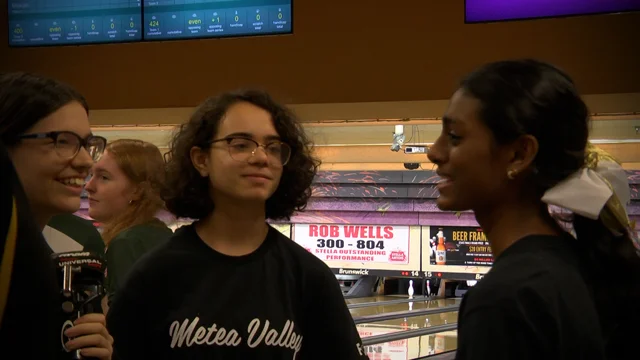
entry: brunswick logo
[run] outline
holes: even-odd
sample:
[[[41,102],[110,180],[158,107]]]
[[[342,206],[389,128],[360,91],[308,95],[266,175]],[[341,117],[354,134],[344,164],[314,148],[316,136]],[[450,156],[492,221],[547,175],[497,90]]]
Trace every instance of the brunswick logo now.
[[[339,274],[346,275],[369,275],[369,270],[367,269],[351,270],[347,270],[340,268],[339,270]]]

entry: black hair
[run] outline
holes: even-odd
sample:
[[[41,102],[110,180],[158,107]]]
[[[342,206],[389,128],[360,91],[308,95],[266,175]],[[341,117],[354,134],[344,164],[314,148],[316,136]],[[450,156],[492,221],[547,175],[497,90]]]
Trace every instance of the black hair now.
[[[169,210],[178,217],[201,219],[213,212],[214,204],[209,193],[209,179],[200,175],[193,165],[190,158],[190,149],[195,146],[209,148],[208,142],[215,137],[220,121],[231,106],[240,102],[248,102],[269,112],[276,130],[282,141],[288,144],[292,151],[290,160],[284,167],[279,185],[275,192],[266,202],[266,218],[271,219],[289,219],[293,212],[304,209],[311,194],[311,185],[320,162],[312,155],[311,145],[301,125],[290,110],[274,101],[270,95],[265,92],[257,90],[243,90],[225,93],[218,96],[209,98],[200,105],[191,117],[189,121],[181,126],[172,139],[167,164],[167,187],[163,193],[163,197]]]
[[[524,135],[533,135],[539,143],[539,149],[528,175],[540,195],[584,166],[589,132],[589,113],[572,80],[565,72],[547,63],[535,60],[526,59],[495,62],[485,65],[465,78],[459,85],[464,93],[480,101],[481,105],[479,116],[492,133],[496,143],[502,145],[511,143]],[[585,280],[593,287],[595,304],[600,315],[603,331],[608,340],[607,345],[608,352],[619,351],[620,343],[614,344],[615,340],[623,342],[631,333],[625,334],[621,327],[627,320],[624,313],[639,306],[631,301],[640,295],[640,259],[637,255],[628,234],[615,235],[599,220],[594,220],[574,214],[572,218],[573,228],[579,241],[577,249],[592,277]]]
[[[74,101],[80,103],[88,113],[89,109],[86,99],[72,87],[62,82],[35,74],[20,72],[13,73],[0,73],[0,140],[8,147],[14,146],[18,141],[18,137],[41,120],[66,105]]]

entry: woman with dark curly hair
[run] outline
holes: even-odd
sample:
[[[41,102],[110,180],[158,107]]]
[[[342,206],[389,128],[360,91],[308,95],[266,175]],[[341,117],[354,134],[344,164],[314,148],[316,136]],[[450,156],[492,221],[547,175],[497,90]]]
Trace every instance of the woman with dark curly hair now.
[[[303,209],[311,194],[310,187],[319,163],[311,154],[310,144],[293,114],[261,91],[246,91],[226,94],[206,100],[173,138],[167,175],[168,188],[164,196],[168,209],[177,216],[196,219],[194,224],[179,229],[171,240],[146,256],[135,266],[110,310],[107,324],[115,339],[115,353],[123,359],[366,359],[359,336],[334,275],[324,263],[267,224],[266,220],[288,219],[294,211]]]

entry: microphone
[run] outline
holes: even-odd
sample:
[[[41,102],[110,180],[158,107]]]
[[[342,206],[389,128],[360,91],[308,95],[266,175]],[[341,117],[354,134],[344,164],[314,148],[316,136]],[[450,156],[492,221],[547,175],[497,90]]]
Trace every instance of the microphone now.
[[[66,330],[74,326],[73,322],[84,315],[90,313],[102,313],[101,301],[105,294],[104,281],[105,261],[94,253],[82,252],[65,252],[52,254],[52,258],[58,271],[58,278],[61,285],[61,306],[65,321],[62,326],[61,333],[62,346],[70,360],[88,359],[80,355],[80,350],[70,351],[64,346],[69,339],[63,334]]]

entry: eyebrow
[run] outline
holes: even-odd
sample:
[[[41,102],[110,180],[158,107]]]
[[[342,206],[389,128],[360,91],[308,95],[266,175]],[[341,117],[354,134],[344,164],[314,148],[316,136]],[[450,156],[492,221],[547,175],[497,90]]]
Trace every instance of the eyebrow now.
[[[242,132],[235,132],[237,133],[232,133],[225,136],[225,138],[232,137],[240,137],[253,139],[254,135],[250,133]],[[264,139],[269,141],[274,140],[281,140],[280,136],[276,135],[268,135],[264,137]]]

